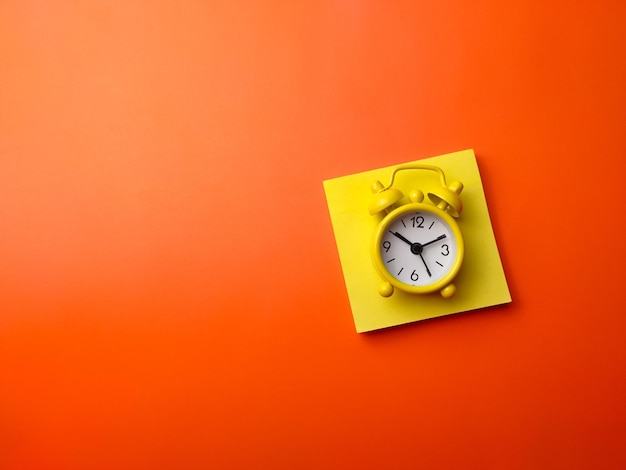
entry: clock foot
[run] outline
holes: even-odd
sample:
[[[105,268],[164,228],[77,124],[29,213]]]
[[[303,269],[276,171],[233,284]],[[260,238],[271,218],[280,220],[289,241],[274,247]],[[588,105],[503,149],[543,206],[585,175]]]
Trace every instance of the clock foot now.
[[[440,294],[445,298],[450,298],[454,296],[456,292],[456,288],[454,284],[450,284],[440,290]]]
[[[393,294],[394,290],[393,286],[388,282],[382,282],[378,287],[378,292],[381,296],[385,297],[389,297]]]

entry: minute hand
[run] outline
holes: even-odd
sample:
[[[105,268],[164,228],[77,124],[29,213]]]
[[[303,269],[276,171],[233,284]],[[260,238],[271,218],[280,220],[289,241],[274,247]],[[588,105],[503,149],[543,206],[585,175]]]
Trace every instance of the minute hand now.
[[[389,232],[401,240],[410,245],[413,245],[413,242],[410,241],[398,232]]]
[[[422,247],[426,246],[441,240],[445,238],[446,238],[446,234],[443,234],[435,239],[423,244],[422,243]]]

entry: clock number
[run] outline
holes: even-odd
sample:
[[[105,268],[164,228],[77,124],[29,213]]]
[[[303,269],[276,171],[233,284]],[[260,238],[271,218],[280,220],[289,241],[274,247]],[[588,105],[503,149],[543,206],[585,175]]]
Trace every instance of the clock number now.
[[[384,241],[383,243],[383,247],[385,250],[385,252],[388,252],[391,246],[391,243],[388,241]]]
[[[410,277],[412,281],[416,281],[420,278],[419,277],[417,273],[415,269],[411,274]]]
[[[449,248],[447,244],[443,244],[442,246],[442,250],[441,254],[444,256],[448,256],[449,254]]]
[[[416,217],[411,217],[410,220],[412,221],[413,227],[414,228],[423,228],[424,218],[421,216],[414,216]]]

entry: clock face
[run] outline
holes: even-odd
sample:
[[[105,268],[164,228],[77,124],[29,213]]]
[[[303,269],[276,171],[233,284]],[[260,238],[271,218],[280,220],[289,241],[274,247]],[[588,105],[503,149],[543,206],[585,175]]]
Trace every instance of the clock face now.
[[[382,264],[391,277],[403,284],[411,286],[428,286],[438,282],[450,273],[456,267],[459,248],[454,231],[446,220],[435,213],[428,211],[417,210],[402,212],[387,224],[381,237],[379,247]]]

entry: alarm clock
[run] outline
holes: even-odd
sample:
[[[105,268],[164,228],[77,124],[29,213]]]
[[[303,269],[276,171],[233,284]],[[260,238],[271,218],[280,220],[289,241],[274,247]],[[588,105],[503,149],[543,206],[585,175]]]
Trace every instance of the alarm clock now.
[[[461,230],[456,220],[460,216],[463,207],[460,195],[464,185],[459,181],[453,181],[448,185],[442,168],[430,165],[412,164],[396,167],[393,171],[389,185],[385,187],[379,180],[373,183],[371,189],[374,194],[369,205],[369,213],[374,216],[385,214],[374,230],[371,245],[371,256],[374,267],[382,279],[378,287],[378,293],[385,298],[391,296],[395,289],[411,294],[429,294],[438,291],[444,299],[455,295],[456,287],[452,282],[460,270],[464,255],[464,242]],[[425,170],[435,172],[439,175],[441,186],[427,193],[429,203],[425,201],[423,192],[416,188],[409,192],[408,202],[401,204],[405,194],[392,186],[397,172],[405,170]]]

